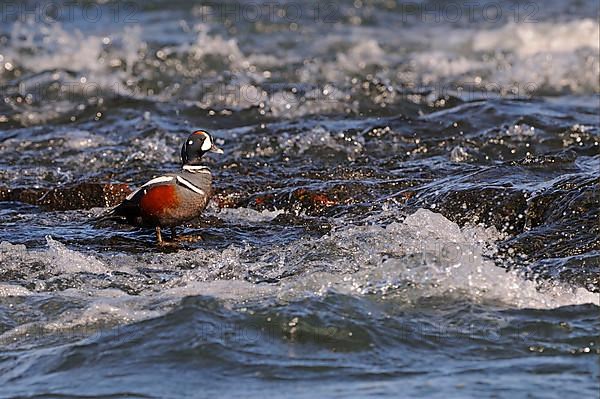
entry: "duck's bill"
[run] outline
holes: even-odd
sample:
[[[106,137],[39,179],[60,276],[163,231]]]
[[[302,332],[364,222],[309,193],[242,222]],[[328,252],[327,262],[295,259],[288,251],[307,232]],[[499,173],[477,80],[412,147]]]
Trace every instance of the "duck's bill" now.
[[[215,153],[219,154],[223,154],[224,152],[223,150],[219,148],[215,145],[213,144],[209,151]]]

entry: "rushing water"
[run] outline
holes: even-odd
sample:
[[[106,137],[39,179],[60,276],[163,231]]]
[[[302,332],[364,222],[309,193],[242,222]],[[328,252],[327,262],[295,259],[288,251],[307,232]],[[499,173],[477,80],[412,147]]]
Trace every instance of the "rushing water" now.
[[[17,202],[0,202],[0,397],[86,397],[129,398],[298,396],[303,397],[597,397],[600,384],[600,211],[599,30],[597,2],[421,2],[371,1],[203,3],[184,0],[120,2],[3,2],[0,14],[0,187],[51,189],[85,182],[138,184],[178,166],[179,145],[191,129],[211,130],[226,154],[206,159],[214,174],[215,198],[202,220],[187,227],[186,234],[202,234],[204,240],[166,249],[155,247],[152,232],[110,223],[91,222],[103,209],[52,210]]]

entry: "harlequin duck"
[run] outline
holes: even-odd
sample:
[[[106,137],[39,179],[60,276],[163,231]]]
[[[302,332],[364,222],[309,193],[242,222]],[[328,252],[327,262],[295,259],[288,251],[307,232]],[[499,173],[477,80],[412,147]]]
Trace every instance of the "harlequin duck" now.
[[[215,144],[212,136],[207,131],[199,130],[192,133],[184,143],[181,150],[182,170],[178,173],[167,174],[150,180],[128,196],[125,200],[100,219],[126,219],[127,223],[138,226],[155,227],[158,243],[162,246],[161,228],[170,228],[172,236],[175,239],[175,227],[199,216],[207,205],[211,195],[211,188],[212,176],[210,170],[205,166],[200,165],[201,158],[206,152],[223,153]]]

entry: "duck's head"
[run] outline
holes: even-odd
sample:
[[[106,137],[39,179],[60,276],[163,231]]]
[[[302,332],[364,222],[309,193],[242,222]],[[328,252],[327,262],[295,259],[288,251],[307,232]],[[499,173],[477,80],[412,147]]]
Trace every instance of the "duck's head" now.
[[[190,134],[184,143],[181,150],[181,157],[183,165],[198,165],[203,155],[207,152],[212,152],[220,154],[224,152],[215,145],[213,137],[207,132],[203,130],[197,130]]]

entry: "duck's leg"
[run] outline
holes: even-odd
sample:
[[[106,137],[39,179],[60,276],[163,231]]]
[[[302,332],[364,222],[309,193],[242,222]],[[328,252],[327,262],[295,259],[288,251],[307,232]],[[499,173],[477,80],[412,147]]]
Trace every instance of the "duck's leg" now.
[[[160,226],[156,226],[156,228],[155,228],[157,240],[159,245],[162,245],[163,243],[161,232]]]

